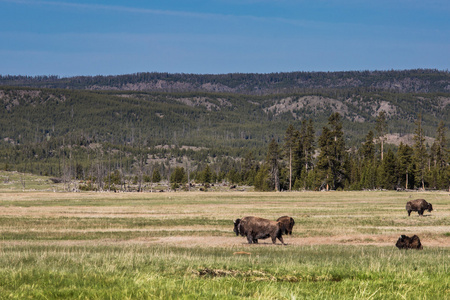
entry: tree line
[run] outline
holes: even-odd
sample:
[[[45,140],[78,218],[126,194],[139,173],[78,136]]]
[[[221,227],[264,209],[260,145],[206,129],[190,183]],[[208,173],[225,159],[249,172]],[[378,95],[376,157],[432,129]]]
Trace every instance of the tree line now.
[[[402,143],[397,147],[386,145],[385,136],[388,129],[386,115],[382,110],[377,117],[374,128],[367,133],[365,140],[359,147],[346,147],[341,117],[339,113],[333,113],[329,116],[327,125],[322,128],[320,135],[316,135],[313,120],[304,120],[298,129],[292,124],[287,127],[283,138],[273,138],[269,143],[265,157],[262,161],[255,159],[255,154],[250,150],[241,158],[234,158],[223,155],[215,157],[205,149],[198,150],[173,148],[164,150],[146,147],[138,137],[135,146],[125,145],[90,143],[85,139],[80,139],[58,142],[54,139],[38,144],[42,147],[9,147],[2,150],[4,169],[24,171],[57,177],[69,186],[72,181],[77,180],[82,182],[80,188],[90,190],[128,190],[132,184],[135,190],[142,191],[146,183],[169,182],[172,189],[188,189],[192,183],[202,184],[206,187],[211,184],[222,183],[253,186],[258,190],[265,191],[278,190],[351,190],[374,189],[446,189],[450,187],[450,158],[446,137],[446,128],[442,121],[438,124],[434,141],[431,146],[425,143],[421,114],[415,123],[414,142],[412,146]]]
[[[198,168],[196,172],[191,173],[191,180],[208,184],[224,180],[230,183],[252,185],[258,190],[265,191],[278,190],[362,190],[385,189],[389,190],[424,189],[450,189],[450,154],[447,148],[446,129],[443,122],[440,122],[436,130],[436,136],[432,145],[425,144],[421,114],[415,123],[414,142],[412,146],[400,143],[398,147],[391,145],[385,145],[388,128],[385,111],[380,111],[374,128],[367,133],[365,141],[358,147],[346,147],[341,117],[338,113],[332,113],[317,139],[312,120],[303,121],[300,128],[296,129],[293,125],[289,125],[282,140],[272,139],[268,146],[266,157],[263,162],[256,162],[251,151],[225,172],[218,163],[211,163]],[[170,183],[178,185],[188,183],[186,168],[179,167],[170,178]]]
[[[450,81],[450,75],[448,71],[428,69],[414,69],[412,70],[361,71],[329,72],[282,72],[261,74],[253,73],[205,74],[169,73],[145,72],[132,74],[100,76],[78,76],[61,78],[57,76],[26,76],[0,75],[0,85],[4,85],[69,89],[89,89],[93,87],[104,89],[122,89],[126,90],[128,85],[144,83],[151,84],[146,87],[147,91],[187,92],[194,91],[207,91],[205,84],[218,85],[229,92],[245,94],[272,94],[298,91],[299,89],[362,88],[372,88],[383,90],[406,92],[448,92],[448,85]],[[151,85],[160,81],[168,82],[167,86]],[[184,83],[183,85],[171,84],[173,83]]]
[[[256,176],[255,187],[260,190],[350,190],[373,189],[450,189],[450,175],[449,152],[446,139],[446,129],[442,120],[438,125],[434,142],[431,146],[425,143],[421,114],[415,124],[414,145],[410,146],[402,143],[395,150],[392,146],[385,150],[385,135],[387,131],[386,115],[383,111],[378,115],[375,128],[367,133],[365,141],[359,148],[346,148],[341,118],[338,113],[331,114],[318,139],[314,140],[312,121],[302,123],[302,127],[298,130],[291,125],[287,128],[283,142],[279,143],[274,140],[270,143],[265,161]]]

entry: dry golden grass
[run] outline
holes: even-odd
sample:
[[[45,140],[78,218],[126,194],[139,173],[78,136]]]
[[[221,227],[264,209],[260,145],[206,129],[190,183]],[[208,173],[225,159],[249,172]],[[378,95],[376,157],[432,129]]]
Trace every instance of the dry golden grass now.
[[[285,241],[291,245],[337,244],[372,245],[388,246],[393,245],[400,234],[418,234],[425,246],[450,246],[450,197],[448,193],[442,192],[401,193],[395,192],[302,192],[280,193],[236,192],[126,193],[0,192],[0,232],[4,238],[2,243],[25,242],[29,243],[72,241],[89,243],[94,240],[99,243],[133,243],[166,244],[182,246],[221,246],[229,247],[245,245],[246,240],[241,237],[236,237],[232,231],[234,219],[248,215],[252,215],[275,219],[283,215],[293,216],[296,221],[293,235],[285,237]],[[435,211],[425,213],[425,217],[419,217],[415,212],[409,218],[404,208],[405,203],[412,198],[424,198],[433,204]],[[270,244],[269,239],[260,242]]]

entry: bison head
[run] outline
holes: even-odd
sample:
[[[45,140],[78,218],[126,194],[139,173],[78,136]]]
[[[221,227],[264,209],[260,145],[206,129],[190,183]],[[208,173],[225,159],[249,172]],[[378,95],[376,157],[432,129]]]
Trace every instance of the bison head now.
[[[433,210],[432,205],[431,203],[428,203],[428,209],[427,207],[428,212],[431,212]]]
[[[293,218],[291,216],[290,221],[288,228],[288,234],[291,235],[292,235],[293,226],[295,225],[295,222]]]
[[[397,241],[396,243],[396,247],[399,249],[403,249],[408,248],[407,246],[409,239],[410,238],[404,235],[401,235]]]
[[[241,227],[239,226],[240,224],[241,219],[236,219],[234,222],[234,228],[233,230],[236,234],[236,236],[239,236],[240,230],[239,228]]]
[[[283,216],[279,218],[278,217],[277,221],[282,223],[284,228],[283,233],[283,234],[288,235],[292,235],[293,226],[295,225],[295,222],[293,218],[288,216]]]

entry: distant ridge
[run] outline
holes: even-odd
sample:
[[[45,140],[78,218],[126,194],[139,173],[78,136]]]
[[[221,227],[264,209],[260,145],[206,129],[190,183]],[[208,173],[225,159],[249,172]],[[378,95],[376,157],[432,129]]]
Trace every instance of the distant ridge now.
[[[414,69],[412,70],[366,71],[321,72],[286,72],[262,74],[258,73],[202,74],[166,73],[146,72],[123,75],[91,76],[60,77],[56,76],[20,76],[6,75],[0,76],[0,86],[51,88],[97,90],[110,90],[160,92],[200,92],[231,93],[255,95],[290,93],[329,89],[352,89],[359,88],[369,90],[376,90],[406,93],[450,93],[450,72],[432,69]]]

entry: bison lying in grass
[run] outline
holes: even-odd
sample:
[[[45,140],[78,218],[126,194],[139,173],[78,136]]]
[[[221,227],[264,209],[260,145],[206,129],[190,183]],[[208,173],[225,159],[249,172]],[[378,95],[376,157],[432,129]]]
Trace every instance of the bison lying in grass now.
[[[413,237],[409,237],[405,235],[401,235],[397,241],[396,246],[397,248],[402,249],[415,249],[419,250],[423,249],[422,245],[418,236],[416,235],[411,236]]]
[[[275,244],[277,237],[283,245],[285,244],[283,240],[282,235],[286,230],[282,222],[274,221],[269,220],[257,217],[249,216],[240,219],[236,219],[234,222],[234,231],[237,235],[246,236],[249,244],[258,243],[258,239],[265,239],[271,237],[273,244]]]
[[[282,223],[285,229],[284,234],[289,235],[287,234],[292,235],[293,226],[295,225],[295,222],[293,218],[288,216],[283,216],[275,220]]]
[[[419,216],[423,216],[423,212],[427,209],[430,213],[433,209],[431,203],[428,203],[426,200],[422,199],[418,199],[414,200],[407,202],[406,207],[407,213],[408,211],[408,217],[412,211],[417,211],[419,215]]]

